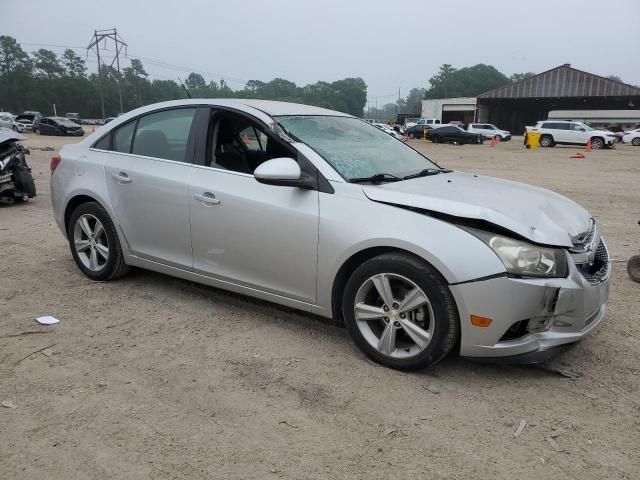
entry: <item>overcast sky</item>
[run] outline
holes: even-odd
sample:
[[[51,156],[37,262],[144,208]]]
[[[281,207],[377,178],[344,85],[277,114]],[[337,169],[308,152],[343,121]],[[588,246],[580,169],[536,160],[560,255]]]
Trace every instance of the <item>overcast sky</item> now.
[[[219,80],[221,76],[235,89],[241,88],[248,79],[270,80],[280,76],[302,85],[320,80],[332,81],[346,77],[361,76],[368,85],[369,100],[378,98],[379,104],[396,101],[399,86],[403,97],[411,87],[424,86],[442,63],[450,63],[459,68],[480,63],[493,65],[507,75],[517,72],[540,72],[565,63],[596,74],[620,76],[627,83],[640,84],[640,0],[550,0],[523,1],[503,0],[444,0],[395,2],[391,0],[115,0],[93,1],[71,0],[0,0],[0,34],[12,35],[29,51],[46,48],[62,53],[63,47],[45,47],[36,44],[85,47],[90,42],[93,30],[116,27],[129,46],[128,55],[141,57],[152,78],[185,78],[188,72],[153,64],[149,60],[168,63],[178,67],[200,71],[207,80]],[[88,66],[93,70],[96,64],[89,56]]]

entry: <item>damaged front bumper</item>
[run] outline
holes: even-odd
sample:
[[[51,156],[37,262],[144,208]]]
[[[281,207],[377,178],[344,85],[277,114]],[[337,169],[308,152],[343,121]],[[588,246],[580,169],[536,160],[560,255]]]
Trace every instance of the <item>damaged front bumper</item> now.
[[[449,286],[458,304],[461,321],[461,336],[460,355],[477,359],[500,359],[514,363],[537,363],[545,361],[561,353],[570,345],[580,340],[593,331],[604,318],[609,292],[610,265],[607,261],[606,274],[596,280],[581,272],[573,261],[569,261],[569,274],[567,278],[553,279],[526,279],[504,276]],[[470,323],[471,314],[493,319],[489,327],[477,327]]]

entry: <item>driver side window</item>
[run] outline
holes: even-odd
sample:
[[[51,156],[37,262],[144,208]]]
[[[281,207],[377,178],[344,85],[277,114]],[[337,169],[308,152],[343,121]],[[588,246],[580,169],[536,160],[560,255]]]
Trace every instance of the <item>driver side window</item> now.
[[[252,174],[255,169],[266,160],[278,157],[286,157],[295,158],[295,154],[265,132],[261,126],[244,117],[225,112],[215,113],[210,121],[208,141],[207,166],[215,168],[248,174]]]

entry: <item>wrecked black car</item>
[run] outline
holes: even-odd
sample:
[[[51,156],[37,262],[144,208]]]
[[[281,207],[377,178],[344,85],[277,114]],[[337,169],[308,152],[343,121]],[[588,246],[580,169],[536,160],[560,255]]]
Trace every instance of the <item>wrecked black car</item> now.
[[[4,128],[0,128],[0,203],[11,204],[17,202],[25,202],[36,196],[36,191],[35,184],[30,168],[26,162],[25,156],[28,152],[21,142],[26,138],[12,130]]]

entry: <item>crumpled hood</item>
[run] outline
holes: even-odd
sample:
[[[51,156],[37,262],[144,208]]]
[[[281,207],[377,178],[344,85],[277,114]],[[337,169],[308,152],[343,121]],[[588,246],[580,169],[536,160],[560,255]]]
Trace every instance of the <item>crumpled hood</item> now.
[[[573,245],[572,238],[582,236],[590,227],[590,215],[584,208],[563,196],[545,189],[511,181],[459,172],[452,172],[381,185],[363,185],[364,194],[371,200],[400,206],[413,207],[467,219],[482,220],[501,227],[539,244],[569,247]]]

